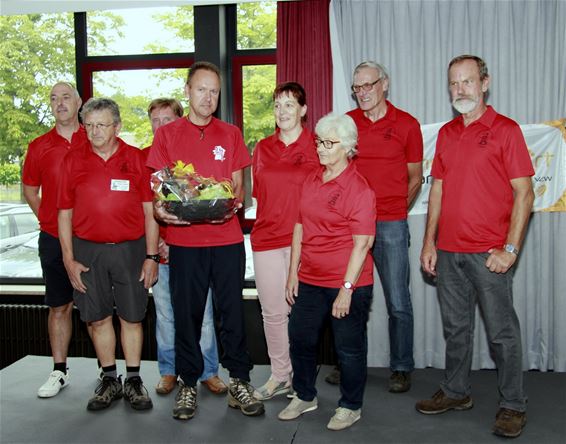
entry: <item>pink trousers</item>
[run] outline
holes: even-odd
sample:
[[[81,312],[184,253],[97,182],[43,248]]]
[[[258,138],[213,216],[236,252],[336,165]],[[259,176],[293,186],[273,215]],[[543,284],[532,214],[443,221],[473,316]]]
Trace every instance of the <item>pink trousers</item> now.
[[[291,379],[292,368],[289,354],[288,317],[290,308],[285,299],[285,288],[288,275],[291,247],[257,252],[253,252],[256,285],[262,310],[263,322],[268,351],[271,363],[271,370],[273,378],[279,382],[287,381]]]

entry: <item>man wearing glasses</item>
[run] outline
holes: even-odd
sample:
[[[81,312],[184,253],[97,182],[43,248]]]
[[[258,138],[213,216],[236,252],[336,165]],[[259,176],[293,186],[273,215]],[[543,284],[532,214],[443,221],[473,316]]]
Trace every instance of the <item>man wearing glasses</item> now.
[[[395,393],[407,392],[411,387],[410,373],[414,370],[413,349],[413,318],[409,287],[409,231],[407,221],[408,209],[421,188],[422,172],[423,141],[419,123],[414,117],[392,105],[386,98],[390,81],[386,69],[381,65],[372,61],[364,61],[354,69],[352,91],[358,103],[358,108],[349,112],[358,129],[358,154],[355,160],[359,172],[366,177],[376,196],[377,224],[376,238],[372,253],[383,289],[389,317],[390,367],[392,373],[389,382],[389,391]]]
[[[145,316],[148,298],[148,289],[157,281],[158,261],[158,226],[153,217],[153,193],[150,187],[150,171],[145,166],[145,157],[140,150],[125,143],[117,137],[122,125],[118,106],[113,100],[92,98],[84,105],[81,115],[89,141],[70,151],[63,161],[58,197],[59,218],[59,234],[65,267],[74,290],[74,299],[83,320],[92,327],[92,338],[104,375],[87,406],[87,410],[101,410],[110,406],[112,402],[122,397],[136,410],[152,409],[152,403],[139,375],[143,336],[142,321]],[[126,363],[127,375],[123,386],[117,372],[115,357],[116,338],[112,320],[115,306],[120,321],[121,341]]]

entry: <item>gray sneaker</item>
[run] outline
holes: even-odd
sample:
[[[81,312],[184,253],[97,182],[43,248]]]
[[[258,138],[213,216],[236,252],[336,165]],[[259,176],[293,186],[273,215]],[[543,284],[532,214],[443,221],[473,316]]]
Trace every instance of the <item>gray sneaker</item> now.
[[[120,399],[123,395],[123,391],[121,377],[116,378],[109,376],[104,376],[102,380],[98,385],[95,390],[94,396],[88,401],[87,410],[96,411],[107,408],[111,405],[113,401]]]
[[[304,401],[297,397],[294,397],[291,401],[287,407],[279,413],[278,418],[281,420],[291,420],[295,419],[304,413],[316,410],[318,406],[317,398],[316,397],[311,401]]]
[[[267,400],[281,394],[285,394],[291,391],[291,385],[290,381],[285,381],[279,382],[271,377],[270,377],[268,381],[262,386],[258,388],[254,391],[253,396],[258,400]]]
[[[192,418],[195,414],[197,406],[197,392],[196,387],[191,387],[187,386],[179,379],[179,389],[175,401],[175,406],[173,410],[173,416],[175,419],[188,420]]]
[[[152,401],[149,396],[147,391],[143,384],[141,377],[137,376],[125,379],[124,386],[124,396],[125,400],[129,403],[132,408],[138,410],[144,410],[151,409],[153,406]]]
[[[335,366],[327,376],[326,374],[325,380],[328,384],[335,385],[339,385],[340,383],[341,374],[339,366]]]
[[[336,412],[327,425],[327,428],[331,430],[336,431],[342,430],[350,427],[361,418],[361,409],[353,410],[341,407],[338,407],[335,412]]]
[[[240,409],[243,414],[247,416],[259,416],[265,413],[264,405],[261,401],[254,398],[254,389],[248,382],[238,378],[230,378],[230,381],[228,393],[228,404],[230,407]]]

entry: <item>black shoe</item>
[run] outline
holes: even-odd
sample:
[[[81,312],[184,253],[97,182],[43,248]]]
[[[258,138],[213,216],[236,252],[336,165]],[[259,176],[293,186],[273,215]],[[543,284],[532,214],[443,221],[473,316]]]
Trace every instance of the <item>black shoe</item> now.
[[[247,382],[238,378],[230,378],[230,381],[228,393],[228,405],[231,407],[240,409],[243,414],[247,416],[258,416],[265,413],[263,402],[255,399],[253,395],[255,389]]]
[[[179,389],[175,401],[175,406],[173,410],[173,416],[175,419],[188,420],[192,418],[195,414],[197,406],[197,394],[196,387],[191,387],[187,386],[179,379]]]
[[[334,385],[339,385],[340,383],[340,377],[341,375],[339,366],[335,366],[331,372],[325,377],[325,381],[329,384]]]
[[[141,377],[137,376],[125,379],[124,386],[124,396],[125,400],[129,403],[132,408],[138,410],[144,410],[151,409],[153,406],[152,401],[149,396],[147,391],[143,384]]]
[[[394,393],[402,393],[408,391],[411,387],[411,375],[409,372],[399,371],[394,371],[391,375],[389,381],[389,392]]]
[[[111,405],[113,401],[120,399],[123,395],[121,377],[116,378],[109,376],[104,376],[102,380],[95,389],[95,395],[88,401],[87,410],[95,411],[107,408]]]

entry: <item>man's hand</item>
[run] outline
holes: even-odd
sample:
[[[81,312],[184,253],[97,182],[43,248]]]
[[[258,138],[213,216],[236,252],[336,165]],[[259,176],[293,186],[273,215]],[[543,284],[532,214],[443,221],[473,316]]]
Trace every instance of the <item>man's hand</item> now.
[[[492,272],[499,273],[505,273],[513,266],[518,256],[514,254],[501,249],[492,248],[487,252],[491,255],[487,259],[485,264],[488,269]]]
[[[163,207],[163,202],[158,200],[153,202],[154,216],[158,221],[161,221],[167,224],[178,225],[190,225],[190,222],[181,220],[176,216],[166,211]]]
[[[422,268],[425,272],[433,276],[437,276],[436,275],[437,251],[435,246],[429,245],[424,245],[420,256],[420,260]]]
[[[81,273],[89,271],[89,268],[77,261],[72,260],[63,263],[67,271],[68,276],[73,288],[81,293],[86,293],[87,288],[82,281],[81,277]]]
[[[148,289],[152,286],[157,282],[158,270],[158,264],[152,259],[146,259],[143,264],[139,280],[144,282],[144,288]]]
[[[332,316],[338,319],[341,319],[348,315],[351,303],[351,299],[353,290],[349,290],[341,287],[332,307]]]
[[[169,247],[162,238],[159,238],[158,247],[158,253],[161,258],[165,263],[169,263]]]

